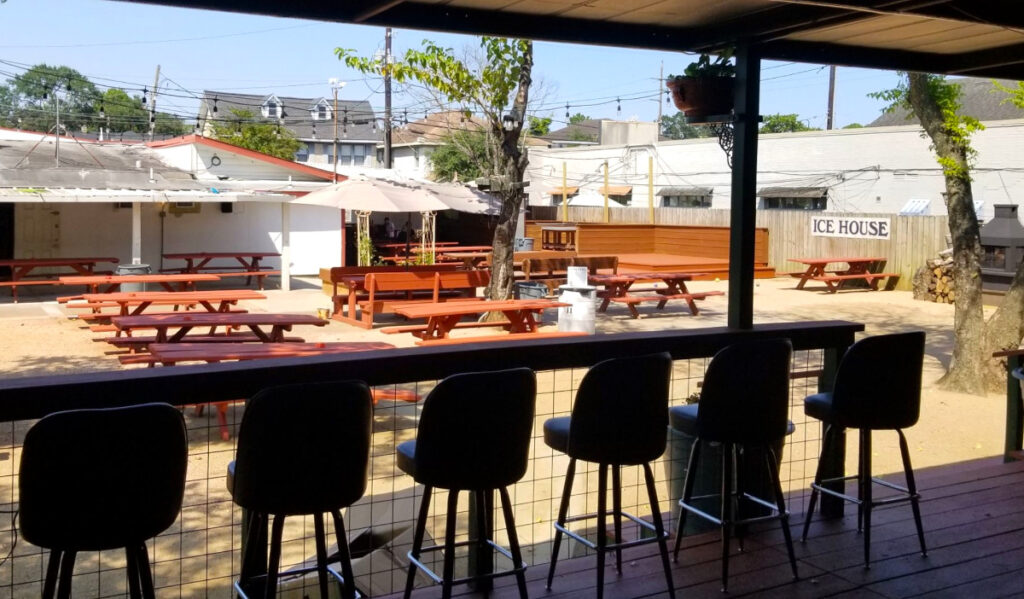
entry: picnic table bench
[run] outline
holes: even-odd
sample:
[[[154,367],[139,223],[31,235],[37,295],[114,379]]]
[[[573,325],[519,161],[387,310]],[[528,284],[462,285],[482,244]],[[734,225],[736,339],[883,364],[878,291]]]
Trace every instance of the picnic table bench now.
[[[43,285],[54,285],[59,284],[59,278],[69,272],[45,273],[32,273],[39,268],[71,268],[73,273],[81,275],[91,275],[96,274],[96,266],[100,263],[106,263],[117,264],[118,258],[113,257],[70,257],[66,258],[29,258],[0,260],[0,267],[10,267],[10,278],[6,280],[0,280],[0,287],[10,287],[13,301],[18,302],[18,286]]]
[[[684,300],[693,316],[699,315],[699,309],[695,301],[706,299],[707,297],[724,295],[723,291],[690,292],[684,284],[702,273],[651,272],[647,273],[591,274],[588,281],[594,285],[603,285],[605,290],[597,292],[602,301],[598,311],[605,312],[611,302],[626,304],[633,318],[639,318],[638,303],[657,302],[657,309],[662,310],[670,300]],[[665,287],[636,288],[632,286],[639,281],[661,281]]]
[[[114,316],[111,321],[117,330],[126,333],[129,337],[136,329],[156,329],[155,342],[179,342],[183,340],[192,341],[186,336],[194,327],[247,327],[259,341],[266,343],[281,342],[285,340],[284,333],[291,330],[294,325],[326,326],[329,322],[312,315],[277,313],[188,313],[181,312],[169,314],[126,316]],[[167,334],[170,328],[179,329],[172,335]],[[269,333],[263,330],[264,326],[272,327]]]
[[[220,290],[184,292],[123,292],[104,294],[83,294],[81,303],[69,303],[68,308],[92,310],[92,312],[78,315],[79,319],[86,321],[108,321],[115,316],[140,315],[152,306],[174,306],[176,311],[180,305],[187,308],[202,307],[208,312],[222,313],[246,311],[233,308],[239,300],[267,299],[264,294],[247,289],[240,290]],[[100,312],[101,308],[118,308],[118,313]]]
[[[437,303],[456,300],[476,300],[477,289],[488,286],[490,274],[486,271],[412,271],[408,272],[374,272],[361,277],[345,278],[346,285],[352,290],[358,290],[360,283],[366,291],[366,299],[358,299],[357,294],[350,291],[347,315],[335,314],[334,319],[368,329],[372,328],[375,315],[385,313],[396,313],[395,306],[413,303]]]
[[[835,293],[842,289],[847,281],[860,280],[866,282],[869,290],[879,290],[879,281],[886,278],[893,280],[899,277],[899,273],[878,272],[884,267],[887,259],[876,257],[833,257],[829,258],[790,259],[790,261],[807,265],[806,271],[790,273],[792,277],[800,279],[795,289],[803,289],[808,281],[814,280],[826,283],[828,293]],[[844,264],[848,266],[842,270],[827,270],[829,264]]]
[[[526,337],[536,339],[540,336],[545,337],[562,337],[579,334],[562,332],[540,333],[535,315],[546,309],[570,306],[570,304],[542,299],[519,300],[403,304],[395,306],[395,312],[410,319],[428,319],[424,327],[411,328],[407,331],[419,338],[418,345],[464,343],[498,340],[511,340]],[[459,339],[449,339],[449,333],[460,324],[459,321],[466,316],[474,316],[488,312],[501,312],[508,322],[482,323],[478,326],[500,326],[508,330],[509,334],[483,337],[478,336]]]
[[[332,299],[332,315],[344,315],[345,306],[353,300],[366,298],[365,275],[375,272],[429,272],[452,271],[457,270],[457,265],[453,263],[444,264],[397,266],[350,266],[326,268],[320,269],[319,277],[322,282],[323,289]],[[349,313],[354,316],[354,311]]]
[[[196,273],[207,272],[214,272],[222,277],[229,276],[246,276],[246,286],[255,278],[259,289],[263,290],[265,278],[270,275],[280,275],[280,270],[263,269],[260,265],[260,261],[264,258],[281,256],[276,252],[193,252],[189,253],[163,253],[163,258],[169,260],[185,260],[185,266],[176,268],[163,268],[162,272]],[[212,265],[208,263],[217,259],[233,260],[238,264],[226,265]]]
[[[155,283],[168,292],[195,290],[197,282],[210,281],[218,281],[220,277],[214,274],[188,273],[186,274],[152,274],[130,275],[93,275],[61,276],[58,280],[60,284],[68,286],[83,285],[89,290],[85,293],[95,294],[100,293],[114,293],[119,291],[121,284],[132,283]],[[62,303],[81,298],[83,294],[58,297],[57,301]]]

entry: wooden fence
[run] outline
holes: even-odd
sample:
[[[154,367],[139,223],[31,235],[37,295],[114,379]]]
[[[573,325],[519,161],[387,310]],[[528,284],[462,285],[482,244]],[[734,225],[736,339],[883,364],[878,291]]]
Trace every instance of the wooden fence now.
[[[757,214],[757,227],[767,227],[769,234],[769,265],[782,273],[803,270],[802,265],[788,261],[792,258],[839,256],[882,256],[889,259],[884,271],[901,273],[897,288],[910,290],[913,272],[948,246],[946,240],[949,234],[946,216],[906,216],[887,214],[816,212],[793,210],[760,210]],[[890,240],[879,240],[813,236],[810,232],[811,217],[822,216],[878,217],[890,219]],[[698,208],[655,208],[656,224],[679,225],[729,226],[729,211]],[[649,223],[649,212],[646,207],[610,208],[610,222],[644,224]],[[603,222],[604,207],[569,207],[570,222]],[[561,207],[534,207],[530,208],[534,219],[558,219],[561,215]]]

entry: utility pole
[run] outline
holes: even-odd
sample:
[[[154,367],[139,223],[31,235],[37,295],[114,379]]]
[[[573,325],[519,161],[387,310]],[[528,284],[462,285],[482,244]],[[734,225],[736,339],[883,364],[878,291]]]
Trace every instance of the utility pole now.
[[[338,158],[338,118],[337,114],[338,108],[338,84],[337,80],[332,80],[333,98],[333,118],[334,124],[333,147],[333,182],[337,184],[338,178],[337,170]]]
[[[829,79],[828,104],[827,111],[826,130],[830,130],[833,128],[834,106],[835,78],[836,80],[836,65],[830,66]]]
[[[149,135],[150,141],[153,141],[155,130],[155,117],[156,111],[157,91],[159,83],[160,71],[160,65],[157,65],[156,68],[154,82],[152,92],[150,99],[150,116]]]
[[[56,110],[55,141],[55,166],[60,167],[59,158],[59,151],[60,129],[61,128],[60,121],[60,105],[59,96],[55,85],[53,92],[55,102]]]
[[[385,101],[384,134],[384,167],[388,169],[392,169],[392,126],[391,122],[392,102],[392,94],[390,66],[392,62],[391,50],[392,48],[392,28],[386,28],[385,39],[385,56],[384,54],[385,67],[384,71]]]
[[[657,118],[658,130],[659,136],[661,132],[662,114],[662,106],[661,95],[663,91],[664,82],[663,67],[663,60],[659,69],[659,74],[657,92],[658,116]]]

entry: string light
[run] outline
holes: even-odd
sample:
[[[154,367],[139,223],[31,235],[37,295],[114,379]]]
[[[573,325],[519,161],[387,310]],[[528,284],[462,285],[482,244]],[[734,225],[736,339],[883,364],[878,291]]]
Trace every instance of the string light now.
[[[218,104],[218,98],[215,96],[213,100],[213,106],[212,110],[213,114],[217,114],[218,110],[217,102]]]
[[[106,115],[105,114],[104,106],[101,102],[99,109],[98,115],[100,119],[104,119]]]
[[[566,103],[566,110],[565,117],[567,120],[570,119],[570,107],[568,103]]]
[[[148,91],[145,85],[142,91],[142,102],[143,104],[147,103],[147,97]]]
[[[616,98],[617,108],[617,114],[620,118],[621,116],[621,100],[618,98]]]
[[[403,124],[407,125],[408,123],[408,111],[406,110],[404,111],[403,112]]]

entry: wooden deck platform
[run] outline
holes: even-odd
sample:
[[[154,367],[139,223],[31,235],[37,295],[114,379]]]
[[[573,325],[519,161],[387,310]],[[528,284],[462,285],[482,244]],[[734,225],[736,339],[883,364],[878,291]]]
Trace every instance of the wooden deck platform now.
[[[1024,596],[1024,461],[1004,465],[997,457],[917,471],[929,557],[920,556],[910,508],[905,504],[876,509],[873,516],[872,539],[873,562],[870,570],[862,564],[862,538],[856,531],[856,510],[850,505],[845,518],[828,521],[814,520],[807,543],[798,541],[803,514],[794,513],[791,519],[801,580],[792,581],[778,526],[762,525],[747,539],[745,552],[731,555],[729,594],[719,592],[720,543],[716,532],[688,538],[673,569],[678,598],[765,597],[837,597],[841,598],[966,597],[975,598]],[[604,596],[609,599],[666,598],[665,582],[654,544],[625,551],[621,576],[617,575],[610,555]],[[531,566],[527,573],[530,598],[579,599],[595,597],[594,556],[560,561],[552,590],[545,590],[546,564]],[[519,597],[512,578],[500,578],[489,596],[498,599]],[[440,587],[416,590],[415,597],[440,597]],[[485,596],[463,587],[455,587],[456,596],[468,597]]]
[[[694,278],[700,280],[728,279],[728,259],[707,257],[654,253],[627,253],[618,255],[619,261],[619,272],[625,273],[636,272],[696,272],[705,273],[703,277]],[[755,278],[773,278],[776,270],[765,265],[755,265]]]

